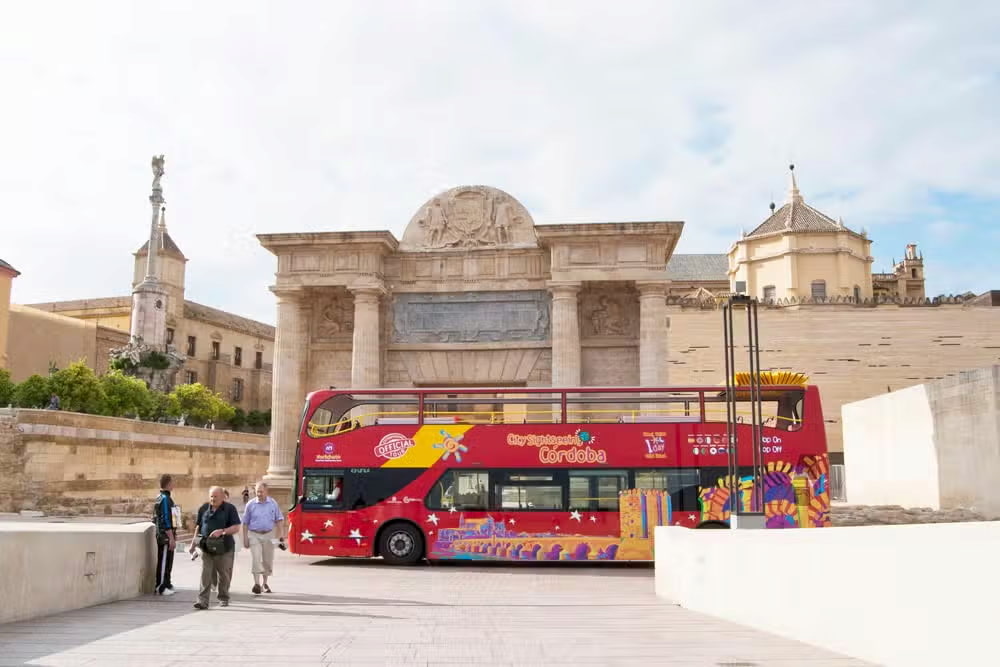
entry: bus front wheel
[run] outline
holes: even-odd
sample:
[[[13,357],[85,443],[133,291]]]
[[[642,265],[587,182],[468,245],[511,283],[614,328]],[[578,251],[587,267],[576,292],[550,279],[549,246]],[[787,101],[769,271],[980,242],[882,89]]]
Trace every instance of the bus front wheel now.
[[[720,521],[705,521],[697,526],[697,529],[729,529],[730,527],[727,523]]]
[[[379,541],[379,553],[387,563],[394,565],[411,565],[420,560],[423,555],[424,547],[424,539],[420,531],[412,524],[400,522],[392,524],[384,528]]]

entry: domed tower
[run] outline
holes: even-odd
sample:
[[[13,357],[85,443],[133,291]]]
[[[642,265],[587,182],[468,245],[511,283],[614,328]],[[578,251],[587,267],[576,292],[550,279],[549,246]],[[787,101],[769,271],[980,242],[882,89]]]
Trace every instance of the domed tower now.
[[[153,210],[150,237],[134,255],[132,326],[131,336],[141,336],[145,342],[155,347],[174,343],[167,337],[167,328],[173,329],[183,317],[186,258],[166,230],[166,207],[159,181],[163,173],[163,156],[153,158],[153,189],[150,199]],[[151,255],[149,248],[152,244],[154,251]]]

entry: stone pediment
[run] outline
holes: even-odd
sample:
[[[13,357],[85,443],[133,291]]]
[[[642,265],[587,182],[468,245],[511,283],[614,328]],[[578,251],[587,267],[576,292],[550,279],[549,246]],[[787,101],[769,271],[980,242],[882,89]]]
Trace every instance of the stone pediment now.
[[[407,226],[400,244],[400,251],[466,250],[481,248],[514,248],[537,247],[534,222],[523,205],[507,193],[489,186],[460,186],[435,196],[420,207]]]

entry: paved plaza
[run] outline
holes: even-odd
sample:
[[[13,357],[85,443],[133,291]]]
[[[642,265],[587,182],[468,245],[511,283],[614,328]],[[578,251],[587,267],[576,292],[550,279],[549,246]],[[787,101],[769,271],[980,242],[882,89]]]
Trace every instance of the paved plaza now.
[[[231,607],[197,611],[192,608],[201,561],[191,562],[187,554],[178,553],[174,571],[175,596],[163,598],[149,596],[0,627],[0,665],[116,666],[207,665],[218,667],[261,665],[532,665],[692,665],[716,667],[852,665],[864,664],[823,650],[694,613],[655,598],[651,566],[489,565],[454,563],[392,568],[375,561],[337,561],[278,554],[272,595],[253,596],[248,551],[238,552]]]

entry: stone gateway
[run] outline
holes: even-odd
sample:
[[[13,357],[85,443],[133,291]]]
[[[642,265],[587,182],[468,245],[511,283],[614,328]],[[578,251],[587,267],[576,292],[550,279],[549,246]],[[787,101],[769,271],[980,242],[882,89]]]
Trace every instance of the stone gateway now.
[[[274,291],[278,304],[270,460],[267,478],[274,486],[290,488],[299,414],[306,393],[320,387],[506,386],[665,385],[668,381],[666,298],[669,286],[667,265],[682,230],[682,221],[536,225],[527,209],[511,195],[490,186],[461,186],[435,196],[418,208],[399,241],[389,232],[336,232],[313,234],[263,234],[257,238],[278,260]]]

